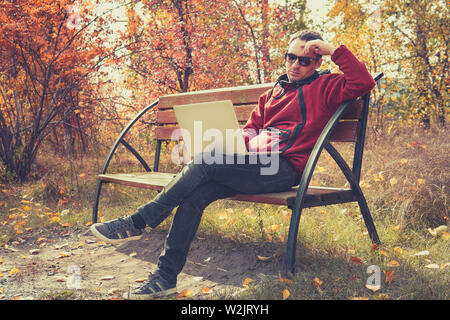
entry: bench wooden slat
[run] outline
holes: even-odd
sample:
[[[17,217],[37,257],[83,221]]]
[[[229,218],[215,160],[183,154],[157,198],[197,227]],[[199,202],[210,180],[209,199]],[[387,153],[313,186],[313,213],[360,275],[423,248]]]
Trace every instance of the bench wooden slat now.
[[[335,128],[332,132],[329,138],[329,141],[336,142],[352,142],[356,141],[356,133],[358,122],[356,121],[344,121],[346,120],[338,122]]]
[[[330,137],[330,141],[339,142],[351,142],[355,141],[356,134],[357,122],[355,121],[343,121],[339,122]],[[159,140],[171,140],[172,134],[175,130],[179,129],[179,126],[159,126],[155,128],[155,138]]]
[[[347,189],[310,186],[308,189],[304,199],[304,208],[308,208],[318,206],[330,205],[355,201],[354,196],[351,190]],[[291,208],[294,204],[298,187],[294,187],[289,191],[277,193],[255,194],[240,194],[230,198],[232,200],[269,204],[280,205],[285,205]]]
[[[142,188],[157,190],[162,190],[171,180],[176,175],[172,173],[152,172],[141,172],[137,173],[130,173],[108,174],[100,174],[99,176],[100,180],[124,185]]]
[[[162,190],[171,180],[176,175],[172,173],[150,172],[140,172],[137,173],[102,174],[98,177],[103,181],[129,186],[155,190]],[[312,207],[354,201],[352,191],[347,189],[310,186],[305,197],[305,207]],[[297,186],[288,191],[277,193],[253,194],[240,194],[228,199],[233,200],[280,205],[293,206],[297,191]]]
[[[342,119],[359,119],[359,117],[362,111],[363,104],[361,99],[357,99],[352,105],[350,105],[342,117]]]
[[[250,85],[217,89],[205,90],[163,96],[159,98],[158,109],[166,109],[171,108],[175,105],[180,105],[205,102],[225,100],[231,100],[233,104],[237,105],[246,104],[254,104],[258,103],[259,97],[266,91],[272,88],[274,84],[272,83],[265,83],[267,84]]]

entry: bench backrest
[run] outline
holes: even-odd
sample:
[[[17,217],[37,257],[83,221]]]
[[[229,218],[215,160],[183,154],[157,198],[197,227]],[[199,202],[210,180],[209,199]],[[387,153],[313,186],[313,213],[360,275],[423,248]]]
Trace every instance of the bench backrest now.
[[[156,118],[155,138],[158,140],[170,140],[174,130],[178,129],[177,122],[172,106],[176,105],[205,102],[224,100],[232,100],[235,109],[237,118],[241,125],[245,125],[252,111],[258,103],[259,97],[265,92],[273,87],[273,82],[268,84],[252,85],[199,91],[162,96],[159,100]],[[358,122],[362,111],[362,104],[361,99],[357,99],[348,109],[333,131],[329,139],[330,141],[339,142],[356,142]]]

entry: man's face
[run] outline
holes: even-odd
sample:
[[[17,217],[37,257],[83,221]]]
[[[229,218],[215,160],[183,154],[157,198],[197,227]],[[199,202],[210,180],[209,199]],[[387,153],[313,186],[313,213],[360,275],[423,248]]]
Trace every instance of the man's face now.
[[[290,61],[290,59],[286,59],[285,63],[286,67],[286,73],[288,77],[291,82],[301,80],[307,78],[313,74],[316,69],[320,67],[322,59],[318,60],[312,60],[308,66],[304,66],[300,65],[297,59],[293,62]],[[305,50],[306,41],[298,39],[296,39],[290,44],[287,52],[293,54],[297,56],[309,57],[315,59],[316,55],[310,52]]]

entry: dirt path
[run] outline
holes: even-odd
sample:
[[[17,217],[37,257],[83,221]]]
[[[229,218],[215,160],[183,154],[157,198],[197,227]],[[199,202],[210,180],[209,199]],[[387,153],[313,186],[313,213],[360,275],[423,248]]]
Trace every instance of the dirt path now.
[[[145,233],[140,240],[133,241],[120,245],[112,245],[101,242],[85,230],[68,227],[64,230],[41,231],[39,235],[24,237],[0,247],[0,300],[15,299],[110,299],[121,298],[124,292],[146,278],[149,272],[153,271],[164,242],[166,230],[153,230]],[[178,293],[188,288],[192,293],[192,299],[212,299],[225,296],[230,298],[244,289],[242,285],[245,278],[257,279],[262,275],[276,277],[281,269],[281,255],[283,248],[270,243],[240,243],[220,237],[215,239],[197,237],[192,244],[186,265],[178,280]]]

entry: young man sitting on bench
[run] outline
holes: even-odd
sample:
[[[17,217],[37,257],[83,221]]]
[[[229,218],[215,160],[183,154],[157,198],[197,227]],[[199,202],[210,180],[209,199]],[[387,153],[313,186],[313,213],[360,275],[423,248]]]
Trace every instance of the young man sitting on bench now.
[[[104,241],[114,243],[139,237],[146,226],[154,228],[167,218],[175,207],[178,207],[158,262],[156,271],[138,288],[130,293],[126,293],[125,298],[134,299],[145,299],[172,293],[176,291],[177,277],[185,264],[190,245],[198,228],[204,209],[215,200],[226,198],[242,193],[247,194],[272,193],[286,191],[298,184],[309,156],[320,134],[330,118],[343,101],[352,100],[369,92],[374,87],[375,82],[363,63],[359,60],[343,45],[337,48],[325,42],[316,31],[302,31],[294,34],[290,39],[285,57],[286,74],[279,77],[274,87],[263,94],[242,131],[249,151],[268,150],[280,151],[271,161],[277,161],[278,170],[269,174],[261,174],[262,170],[268,167],[270,163],[249,163],[235,156],[231,159],[226,154],[216,163],[204,162],[204,154],[197,154],[152,201],[141,207],[134,214],[103,223],[97,223],[91,226],[92,233]],[[316,70],[320,67],[323,55],[330,55],[331,59],[341,70],[343,74],[320,73]]]

